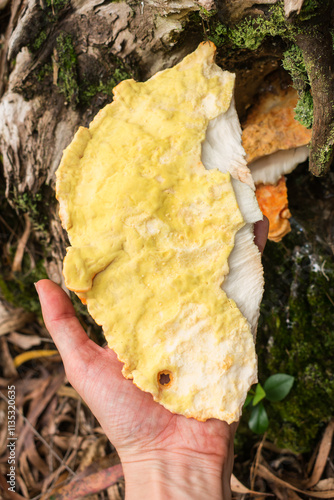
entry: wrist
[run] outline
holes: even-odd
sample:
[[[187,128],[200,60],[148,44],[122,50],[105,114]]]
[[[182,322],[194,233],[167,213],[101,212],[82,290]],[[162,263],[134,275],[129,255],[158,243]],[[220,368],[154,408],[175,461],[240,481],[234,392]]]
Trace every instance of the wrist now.
[[[163,451],[157,451],[152,454],[144,454],[139,457],[123,458],[122,463],[125,480],[126,500],[145,500],[149,499],[162,500],[194,500],[208,498],[215,500],[223,499],[222,480],[222,465],[214,456],[212,459],[201,455],[184,455],[180,453]]]

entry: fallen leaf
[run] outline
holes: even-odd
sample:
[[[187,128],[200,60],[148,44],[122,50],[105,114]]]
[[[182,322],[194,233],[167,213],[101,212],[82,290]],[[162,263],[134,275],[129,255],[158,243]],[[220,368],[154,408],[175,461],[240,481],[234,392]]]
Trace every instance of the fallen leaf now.
[[[13,331],[8,335],[7,336],[7,341],[11,342],[12,343],[25,350],[30,349],[30,348],[40,344],[42,340],[38,335],[33,335],[21,334],[14,331]]]
[[[288,500],[302,500],[300,496],[292,490],[287,490],[287,492]]]
[[[29,490],[33,489],[35,486],[36,481],[33,475],[28,462],[27,455],[27,450],[23,450],[20,454],[19,456],[18,465],[19,470],[25,483]]]
[[[106,456],[99,457],[96,461],[92,463],[82,471],[76,474],[76,481],[89,475],[95,474],[95,473],[101,471],[99,470],[107,469],[111,467],[120,463],[120,459],[116,451]]]
[[[16,477],[16,482],[17,480],[18,487],[21,491],[22,493],[22,497],[23,495],[25,499],[29,499],[30,495],[29,494],[28,489],[23,479],[19,473]]]
[[[35,442],[34,437],[31,433],[30,435],[28,435],[25,443],[25,447],[27,455],[27,457],[29,461],[34,467],[37,470],[44,476],[47,476],[50,472],[49,468],[45,462],[46,461],[42,459],[37,450]]]
[[[274,453],[279,454],[286,454],[295,455],[295,453],[291,450],[287,448],[280,448],[275,445],[275,444],[268,441],[265,441],[263,444],[263,448],[267,449]],[[261,443],[258,443],[257,446],[260,446]]]
[[[288,469],[293,469],[299,473],[302,478],[302,467],[300,462],[295,455],[282,455],[275,459],[270,461],[270,465],[273,470],[278,471],[280,468],[288,466],[290,468]]]
[[[3,373],[3,374],[6,378],[17,377],[18,374],[12,357],[10,353],[6,339],[4,337],[0,337],[0,363],[2,367]]]
[[[315,485],[314,489],[318,491],[334,490],[334,478],[328,478],[326,479],[321,480]]]
[[[0,475],[0,494],[4,494],[3,498],[2,495],[0,498],[11,500],[26,500],[26,498],[22,496],[15,492],[12,492],[8,490],[8,485],[7,480],[1,473]]]
[[[25,424],[18,438],[16,450],[18,456],[19,456],[21,449],[25,442],[27,435],[31,433],[35,427],[39,416],[45,409],[48,404],[63,382],[65,375],[63,369],[57,374],[55,374],[49,377],[49,383],[45,389],[44,393],[40,395],[40,397],[31,401],[30,407],[25,420]]]
[[[320,442],[318,442],[315,447],[309,460],[307,464],[306,470],[306,474],[308,478],[309,477],[314,466],[318,453],[320,445]]]
[[[271,483],[271,488],[274,494],[275,494],[275,498],[276,498],[279,500],[288,500],[288,493],[286,492],[290,491],[286,489],[281,486],[276,485],[275,483]]]
[[[37,401],[41,399],[47,387],[51,381],[51,376],[45,373],[43,377],[40,373],[39,375],[39,379],[31,379],[28,381],[24,380],[24,385],[19,386],[19,391],[23,393],[24,398],[23,399],[23,404],[26,405],[30,401]]]
[[[25,228],[23,233],[21,237],[18,242],[17,247],[12,266],[12,272],[21,272],[22,268],[22,262],[26,246],[30,235],[31,229],[31,222],[28,214],[24,213],[25,224]]]
[[[20,308],[13,308],[6,305],[6,307],[0,302],[0,318],[1,322],[0,329],[0,336],[10,333],[16,330],[20,330],[23,326],[30,322],[34,319],[34,314],[27,312]]]
[[[108,500],[121,500],[124,498],[125,494],[124,481],[119,481],[118,483],[110,487],[106,490],[108,496]]]
[[[334,431],[334,420],[332,420],[327,426],[322,438],[317,457],[315,463],[313,471],[311,477],[305,481],[305,487],[308,488],[312,487],[317,484],[321,477],[323,473],[331,448],[333,439]]]
[[[42,495],[41,500],[50,500],[52,497],[51,493],[58,488],[64,485],[67,481],[69,476],[68,472],[64,470],[66,466],[70,466],[72,460],[74,459],[77,452],[76,450],[72,450],[65,462],[56,469],[53,473],[49,474],[45,477],[44,483],[42,489],[43,497]]]
[[[259,492],[252,490],[251,490],[245,486],[232,474],[231,479],[231,489],[233,493],[244,494],[249,494],[265,496],[273,496],[273,495],[269,493]]]
[[[261,464],[258,465],[257,473],[258,475],[269,482],[273,482],[278,485],[290,489],[294,491],[310,497],[320,498],[327,499],[334,499],[334,490],[324,491],[325,492],[320,492],[309,490],[302,490],[283,480],[274,475],[271,471]]]
[[[92,464],[96,462],[99,457],[105,457],[105,450],[108,440],[106,436],[101,436],[98,438],[91,441],[87,447],[84,452],[81,458],[79,466],[77,472],[80,472],[86,469]]]
[[[84,400],[82,400],[80,396],[74,388],[63,385],[62,385],[57,392],[58,396],[68,397],[73,399],[80,400],[87,406]]]
[[[48,357],[60,354],[57,350],[34,350],[32,351],[25,352],[20,354],[14,358],[14,364],[16,368],[28,361],[34,359],[38,359],[44,357]]]
[[[262,459],[262,451],[263,447],[266,442],[266,439],[267,433],[264,433],[263,437],[260,444],[259,445],[256,454],[255,459],[252,464],[250,471],[250,481],[251,489],[253,490],[254,488],[257,468]]]
[[[55,492],[53,492],[52,497],[53,500],[74,500],[86,495],[97,493],[106,489],[113,485],[123,478],[123,472],[121,464],[118,464],[108,468],[84,477],[77,478],[73,480],[65,486],[59,489]]]

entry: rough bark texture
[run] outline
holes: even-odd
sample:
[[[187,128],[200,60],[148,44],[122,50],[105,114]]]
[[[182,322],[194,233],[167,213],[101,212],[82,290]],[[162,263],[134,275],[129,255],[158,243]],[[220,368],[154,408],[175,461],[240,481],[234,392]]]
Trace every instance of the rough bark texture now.
[[[207,37],[213,39],[221,32],[228,33],[218,50],[217,62],[227,69],[237,73],[236,98],[237,108],[242,119],[267,75],[280,66],[283,53],[294,41],[302,51],[314,101],[314,124],[310,168],[318,176],[328,169],[333,157],[334,115],[333,55],[331,34],[332,10],[328,2],[321,2],[320,17],[314,16],[314,2],[296,2],[272,0],[173,0],[117,1],[91,0],[13,0],[1,3],[0,30],[1,35],[0,72],[0,148],[2,156],[4,196],[17,213],[34,211],[35,228],[30,239],[39,235],[50,245],[52,257],[47,259],[47,271],[57,282],[62,282],[60,271],[66,240],[57,217],[53,193],[55,172],[64,149],[71,140],[79,125],[87,125],[100,108],[112,100],[112,87],[127,76],[145,80],[158,71],[175,64]],[[45,208],[45,203],[49,204],[47,225],[38,233],[36,225],[41,229],[39,212]],[[250,38],[260,37],[255,49],[249,50],[249,41],[243,39],[248,29]],[[286,13],[286,20],[273,21],[276,12]],[[19,233],[23,235],[26,226],[21,222]],[[41,195],[42,201],[36,202],[36,195]],[[275,22],[283,24],[278,31]]]
[[[293,14],[297,12],[297,14],[300,14],[301,9],[305,1],[306,0],[284,0],[284,8],[285,16],[288,18]]]
[[[16,26],[10,35],[6,32],[7,48],[6,58],[10,61],[16,56],[16,66],[9,76],[0,106],[0,130],[7,197],[12,190],[22,193],[26,191],[37,192],[43,183],[51,183],[63,150],[70,141],[79,124],[87,124],[101,106],[112,99],[104,92],[89,106],[78,106],[79,82],[97,86],[101,81],[110,79],[117,66],[123,61],[130,74],[138,78],[145,79],[160,70],[175,63],[195,47],[196,41],[189,40],[173,49],[176,44],[173,38],[181,30],[184,17],[195,6],[195,2],[186,2],[186,8],[169,8],[169,14],[166,18],[166,2],[152,2],[144,6],[137,2],[105,3],[100,0],[74,1],[59,12],[55,20],[52,11],[45,13],[37,0],[30,0],[22,4]],[[50,74],[41,81],[41,73],[45,64],[51,65]],[[42,33],[46,42],[36,49],[36,40]],[[63,34],[67,45],[59,43]],[[73,68],[61,68],[62,62]],[[69,60],[60,61],[64,54]],[[73,46],[73,54],[69,51]]]
[[[260,6],[267,5],[271,5],[275,4],[279,0],[218,0],[216,3],[219,12],[222,18],[223,18],[230,22],[235,22],[241,19],[247,15],[261,14],[262,12]]]
[[[69,143],[79,125],[87,125],[100,108],[112,100],[111,88],[125,77],[146,79],[156,72],[176,63],[195,48],[201,40],[193,34],[180,40],[189,13],[198,10],[201,4],[210,7],[210,3],[190,1],[106,2],[102,0],[45,2],[34,0],[12,1],[2,13],[2,28],[4,42],[1,54],[2,95],[0,105],[0,145],[3,167],[4,196],[16,210],[24,193],[29,193],[29,198],[33,200],[43,185],[54,188],[54,174],[64,149]],[[53,256],[46,261],[47,273],[57,282],[62,283],[61,264],[66,244],[66,240],[57,217],[52,189],[42,195],[49,204],[47,238]],[[29,202],[24,210],[30,211]]]
[[[326,9],[320,18],[315,22],[309,22],[306,31],[297,35],[296,40],[298,45],[302,51],[313,94],[314,113],[313,118],[313,130],[310,157],[310,168],[313,174],[317,176],[321,176],[328,171],[333,161],[334,153],[334,67],[333,40],[331,34],[329,21],[331,17],[330,9]]]

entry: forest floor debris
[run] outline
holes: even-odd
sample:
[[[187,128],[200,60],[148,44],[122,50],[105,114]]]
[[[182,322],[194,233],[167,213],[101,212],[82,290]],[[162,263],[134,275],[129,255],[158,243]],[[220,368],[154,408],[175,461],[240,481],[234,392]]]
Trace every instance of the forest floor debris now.
[[[15,324],[0,339],[2,343],[2,359],[0,381],[0,416],[2,423],[0,434],[0,490],[4,500],[33,500],[62,499],[121,500],[124,496],[124,482],[119,457],[96,420],[74,389],[68,385],[61,361],[59,356],[48,356],[52,342],[47,331],[39,321]],[[232,483],[233,498],[242,500],[250,498],[277,498],[281,500],[293,500],[313,498],[334,498],[334,451],[333,447],[334,419],[327,426],[314,452],[310,454],[297,454],[287,449],[278,448],[264,436],[242,457],[236,456]],[[16,488],[15,493],[8,490],[8,431],[6,423],[9,387],[15,387],[16,420],[15,424],[16,446]],[[24,355],[24,363],[14,362]]]

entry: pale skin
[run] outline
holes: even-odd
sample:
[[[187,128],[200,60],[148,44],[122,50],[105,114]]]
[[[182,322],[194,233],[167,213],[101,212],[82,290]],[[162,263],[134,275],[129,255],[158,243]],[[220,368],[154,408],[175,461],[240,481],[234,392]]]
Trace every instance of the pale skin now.
[[[40,300],[45,323],[62,357],[68,380],[85,401],[99,421],[106,434],[119,453],[123,468],[126,487],[126,500],[168,500],[201,500],[206,497],[215,500],[227,500],[231,498],[230,481],[233,465],[233,441],[237,423],[231,425],[215,419],[201,422],[171,413],[153,400],[151,395],[140,391],[130,380],[126,380],[121,373],[122,365],[112,350],[100,347],[88,338],[75,315],[71,301],[63,290],[50,280],[41,280],[36,285]],[[262,253],[266,242],[268,231],[268,220],[255,224],[255,241]]]

